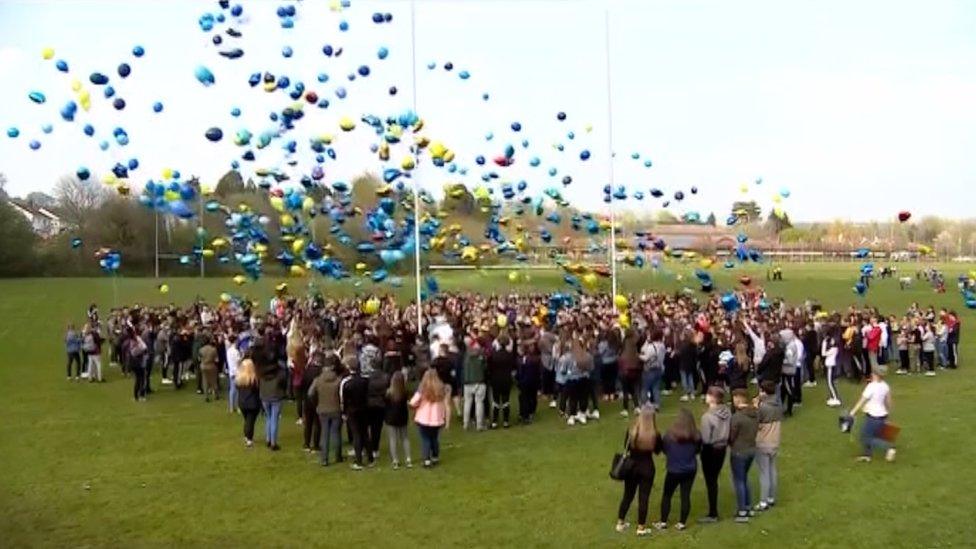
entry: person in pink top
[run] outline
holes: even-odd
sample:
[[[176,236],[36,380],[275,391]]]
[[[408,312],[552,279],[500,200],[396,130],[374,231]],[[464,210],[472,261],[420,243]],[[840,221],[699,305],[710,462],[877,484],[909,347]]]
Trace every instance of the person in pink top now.
[[[416,410],[414,420],[418,425],[422,446],[423,465],[427,468],[439,463],[439,431],[445,425],[447,410],[445,404],[445,386],[439,377],[435,369],[429,367],[424,374],[416,392],[410,401],[410,406]]]
[[[879,366],[878,358],[882,333],[881,327],[879,326],[877,317],[871,317],[869,326],[865,330],[865,346],[867,350],[871,370],[868,374],[872,373]]]

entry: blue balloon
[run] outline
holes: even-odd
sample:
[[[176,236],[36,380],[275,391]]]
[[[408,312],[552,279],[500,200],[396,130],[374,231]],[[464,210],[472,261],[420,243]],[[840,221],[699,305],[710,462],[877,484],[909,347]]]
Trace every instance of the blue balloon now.
[[[459,78],[463,80],[466,80],[470,78],[470,74],[467,70],[463,70],[459,72]]]
[[[200,65],[195,70],[194,74],[196,78],[199,82],[205,86],[209,86],[215,84],[215,78],[213,74],[207,67]]]
[[[159,113],[163,111],[163,107],[164,108],[162,103],[158,101],[154,103],[152,108],[155,113]]]
[[[344,87],[338,87],[335,91],[336,96],[340,99],[344,99],[346,97],[347,93]]]
[[[377,57],[381,60],[385,59],[387,58],[389,54],[389,50],[385,47],[380,47],[377,53]]]
[[[121,98],[116,98],[113,102],[113,107],[117,110],[122,110],[126,107],[126,103],[124,99],[120,97]]]
[[[89,170],[85,167],[79,167],[76,172],[77,179],[84,181],[89,179],[91,174]]]
[[[217,127],[210,127],[205,133],[205,138],[212,142],[217,142],[221,140],[223,136],[223,133],[221,129]]]
[[[108,142],[103,140],[99,144],[99,148],[103,151],[107,150],[109,148],[109,144]]]
[[[369,75],[370,74],[370,70],[368,66],[366,65],[360,65],[362,66],[358,67],[357,71],[360,76],[365,77]]]
[[[145,53],[144,47],[140,45],[136,45],[132,50],[132,54],[136,57],[142,57]]]
[[[29,145],[30,149],[34,150],[38,150],[41,146],[40,142],[36,140],[30,140]]]
[[[115,90],[113,86],[109,85],[104,88],[104,94],[105,98],[111,98],[115,96]]]
[[[90,137],[94,135],[95,131],[94,127],[90,124],[86,124],[83,129],[83,131],[85,135]]]
[[[284,46],[281,53],[283,57],[288,58],[292,57],[293,53],[292,47],[288,46]]]
[[[585,149],[581,151],[579,156],[581,160],[585,161],[589,159],[591,155],[589,151]]]
[[[14,127],[9,127],[11,128],[8,128],[6,133],[9,138],[17,138],[20,134],[20,132],[18,128]]]
[[[37,91],[33,91],[28,94],[29,99],[33,102],[38,104],[42,104],[46,102],[46,96],[41,92]]]
[[[340,22],[339,26],[339,30],[344,32],[348,30],[349,28],[349,23],[344,20]]]
[[[516,121],[511,124],[511,128],[514,132],[518,132],[521,131],[522,127],[520,123]]]
[[[123,63],[118,66],[117,71],[120,77],[124,78],[128,77],[131,73],[131,67],[127,63]]]

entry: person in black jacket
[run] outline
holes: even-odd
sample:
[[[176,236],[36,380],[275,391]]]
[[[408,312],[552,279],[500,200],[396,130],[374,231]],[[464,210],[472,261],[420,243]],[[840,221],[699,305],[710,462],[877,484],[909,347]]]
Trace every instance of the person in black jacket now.
[[[342,380],[339,391],[341,407],[352,437],[355,460],[351,467],[355,470],[361,470],[363,463],[363,454],[364,446],[367,435],[367,414],[369,383],[367,379],[360,375],[358,364],[350,363],[349,374]],[[374,462],[371,452],[367,455],[370,466]]]
[[[303,371],[299,393],[295,396],[301,397],[303,425],[303,436],[304,450],[309,453],[318,450],[321,446],[321,423],[317,411],[317,400],[312,398],[306,398],[310,387],[321,372],[323,359],[321,352],[316,352],[311,358]]]
[[[406,467],[411,468],[410,446],[407,426],[409,421],[408,406],[408,399],[405,378],[402,371],[396,371],[392,375],[390,385],[384,397],[385,403],[384,421],[388,426],[387,433],[393,469],[398,469],[400,465],[400,457],[398,451],[398,446],[402,447]]]
[[[697,341],[700,336],[697,332],[692,333],[689,329],[683,337],[679,348],[678,349],[677,356],[682,386],[684,394],[679,398],[683,403],[694,399],[695,395],[698,366],[698,360]]]
[[[503,333],[494,342],[493,351],[489,357],[487,365],[489,382],[491,387],[492,409],[491,429],[497,429],[500,412],[502,417],[504,429],[509,427],[510,411],[510,394],[512,386],[512,375],[516,368],[516,356],[514,350],[514,344],[507,334]]]
[[[253,444],[255,422],[261,410],[261,404],[258,379],[255,370],[254,362],[250,359],[244,359],[241,363],[237,374],[234,379],[237,389],[237,405],[243,415],[244,423],[244,440],[246,448],[251,448]]]
[[[519,415],[522,422],[527,424],[533,422],[537,407],[537,400],[541,377],[541,357],[538,346],[534,340],[526,344],[518,363],[518,368],[516,376],[519,389]]]
[[[782,368],[785,357],[785,351],[783,346],[778,342],[778,336],[774,336],[775,341],[769,341],[767,344],[767,351],[757,368],[757,376],[759,381],[769,380],[779,386],[782,374]]]
[[[269,328],[262,338],[258,338],[250,350],[251,355],[260,374],[259,390],[266,421],[266,444],[271,450],[276,451],[280,450],[278,443],[278,430],[283,401],[287,393],[288,377],[286,369],[280,366],[276,358],[276,354],[272,347],[268,345]]]
[[[370,454],[372,464],[379,456],[380,438],[385,415],[386,404],[385,397],[390,382],[388,376],[381,368],[381,364],[377,364],[376,367],[365,373],[368,381],[366,416],[367,438],[367,450]]]

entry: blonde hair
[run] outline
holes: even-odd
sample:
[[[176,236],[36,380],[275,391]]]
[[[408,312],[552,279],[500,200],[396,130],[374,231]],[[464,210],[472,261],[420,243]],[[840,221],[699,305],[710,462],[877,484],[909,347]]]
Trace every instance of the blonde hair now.
[[[631,425],[629,432],[631,446],[638,450],[651,451],[655,449],[658,432],[656,422],[656,414],[655,409],[651,406],[644,406],[640,408],[640,412]]]
[[[424,374],[418,388],[418,392],[424,400],[431,402],[438,402],[444,399],[445,391],[445,387],[434,368],[428,368]]]
[[[257,377],[254,363],[249,357],[241,362],[235,377],[235,384],[239,387],[253,386],[257,381]]]

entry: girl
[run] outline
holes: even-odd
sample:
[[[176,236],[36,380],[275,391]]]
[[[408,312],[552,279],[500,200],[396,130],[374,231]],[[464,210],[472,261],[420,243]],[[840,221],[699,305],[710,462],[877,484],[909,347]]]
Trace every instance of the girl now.
[[[731,413],[729,408],[723,405],[725,396],[725,392],[721,387],[709,387],[706,397],[708,409],[701,417],[702,437],[701,462],[707,490],[709,510],[707,515],[699,522],[712,523],[718,520],[717,502],[718,490],[718,477],[724,462],[728,443]]]
[[[936,341],[935,335],[928,321],[924,321],[922,325],[919,329],[921,342],[921,348],[922,360],[926,370],[924,375],[929,376],[935,376],[934,365],[935,361]]]
[[[730,465],[733,481],[733,485],[737,500],[737,514],[735,519],[736,523],[748,523],[753,512],[751,508],[751,501],[748,480],[748,473],[755,457],[758,428],[758,419],[756,410],[751,404],[748,393],[745,389],[737,389],[733,391],[733,404],[736,410],[730,422],[729,444],[730,448]]]
[[[630,525],[624,521],[635,494],[639,495],[638,504],[638,526],[636,532],[638,536],[646,536],[651,532],[646,527],[649,497],[655,474],[653,455],[661,446],[660,436],[657,430],[655,409],[652,405],[643,406],[627,432],[625,443],[633,465],[629,477],[624,479],[624,492],[619,506],[616,532],[624,532]]]
[[[384,419],[389,428],[387,428],[389,447],[394,471],[400,467],[400,455],[398,451],[398,446],[402,447],[406,468],[412,467],[410,452],[410,446],[407,428],[408,418],[407,393],[404,374],[399,370],[395,370],[391,378],[390,385],[386,392],[385,401],[385,410]]]
[[[838,362],[839,344],[836,332],[831,331],[824,339],[821,345],[821,353],[823,360],[828,391],[827,407],[837,407],[841,405],[838,392],[836,386],[836,379]]]
[[[862,408],[865,414],[865,420],[861,433],[863,452],[857,461],[870,462],[875,449],[885,450],[885,458],[889,463],[895,460],[896,451],[890,442],[881,437],[881,432],[886,425],[891,406],[891,393],[889,385],[883,379],[884,370],[878,368],[871,374],[871,380],[865,388],[860,399],[850,413],[853,418]]]
[[[424,374],[417,391],[410,400],[409,405],[416,410],[414,420],[418,427],[422,444],[422,455],[425,469],[439,463],[439,432],[446,422],[447,409],[445,403],[446,390],[435,369],[429,367]]]
[[[236,386],[237,406],[244,418],[244,443],[247,448],[251,448],[253,444],[254,428],[257,417],[261,409],[258,381],[254,364],[251,359],[246,359],[241,362],[233,382]]]
[[[666,529],[669,516],[672,497],[676,489],[680,486],[681,509],[679,522],[675,525],[677,530],[685,530],[690,508],[690,494],[697,471],[696,455],[700,452],[701,439],[690,410],[681,408],[676,419],[662,439],[662,446],[667,459],[667,470],[661,504],[661,521],[654,525],[658,529]]]

